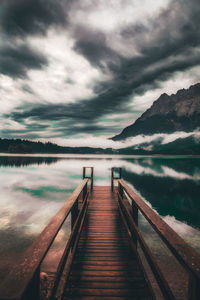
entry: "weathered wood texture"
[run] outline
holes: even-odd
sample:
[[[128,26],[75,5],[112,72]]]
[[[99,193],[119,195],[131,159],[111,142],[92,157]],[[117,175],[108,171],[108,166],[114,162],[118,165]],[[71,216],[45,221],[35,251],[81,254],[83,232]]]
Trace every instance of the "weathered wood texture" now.
[[[64,295],[64,300],[75,299],[111,299],[138,299],[152,299],[153,297],[145,278],[142,268],[138,261],[137,254],[133,252],[128,241],[126,231],[121,220],[117,204],[117,197],[116,193],[112,193],[109,187],[95,187],[89,198],[89,205],[87,215],[74,260]]]

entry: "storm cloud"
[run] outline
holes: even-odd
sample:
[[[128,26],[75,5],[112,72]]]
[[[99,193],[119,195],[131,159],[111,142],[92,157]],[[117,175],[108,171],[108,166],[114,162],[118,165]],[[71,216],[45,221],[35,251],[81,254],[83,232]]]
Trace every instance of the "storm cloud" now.
[[[3,0],[1,4],[2,7],[1,20],[0,22],[2,30],[7,34],[12,36],[15,35],[22,35],[33,34],[37,33],[44,34],[49,26],[54,25],[65,25],[66,23],[65,11],[63,9],[62,5],[62,1],[54,0],[7,0]]]
[[[184,80],[190,84],[196,83],[200,75],[200,37],[199,33],[200,25],[200,3],[196,0],[189,1],[184,0],[158,1],[155,9],[151,2],[116,1],[115,5],[108,4],[104,1],[61,1],[22,0],[18,1],[4,1],[0,24],[4,37],[13,37],[14,41],[7,43],[0,43],[0,72],[7,76],[21,79],[27,77],[27,81],[22,82],[20,86],[28,86],[31,91],[26,99],[28,91],[24,90],[25,95],[20,93],[21,100],[10,110],[2,115],[2,119],[6,118],[16,124],[23,124],[26,128],[26,137],[36,131],[30,122],[41,124],[41,130],[37,131],[39,139],[42,131],[47,132],[46,136],[55,135],[65,138],[82,134],[111,136],[119,131],[127,124],[133,122],[132,118],[124,120],[123,114],[139,112],[140,108],[135,100],[141,98],[141,103],[148,92],[158,97],[158,92],[167,92],[168,82],[173,82],[170,92],[180,88],[188,88],[182,85]],[[116,121],[121,114],[121,122],[108,124],[113,114],[117,114]],[[146,110],[156,98],[146,99],[143,106]],[[39,79],[44,81],[44,88],[38,88]],[[50,124],[46,127],[42,127],[43,122]],[[31,70],[38,70],[36,76]],[[140,114],[144,113],[141,108]],[[107,122],[103,123],[106,117]]]
[[[120,62],[120,56],[117,52],[110,48],[106,41],[106,36],[103,32],[99,31],[96,31],[90,28],[84,27],[80,27],[76,28],[75,33],[76,42],[74,46],[75,51],[76,51],[86,57],[87,61],[88,59],[92,65],[103,68],[104,70],[105,65],[107,65],[116,64]]]
[[[42,69],[43,66],[47,65],[48,62],[46,57],[41,54],[40,52],[30,48],[27,44],[23,44],[19,46],[13,45],[5,45],[1,47],[0,48],[0,72],[3,74],[8,75],[15,78],[16,77],[24,77],[26,76],[26,72],[30,69]]]

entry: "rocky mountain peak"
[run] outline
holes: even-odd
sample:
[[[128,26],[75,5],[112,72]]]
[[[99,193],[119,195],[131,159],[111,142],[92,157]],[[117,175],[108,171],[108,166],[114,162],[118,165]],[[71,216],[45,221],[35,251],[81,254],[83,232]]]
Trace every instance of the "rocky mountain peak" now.
[[[183,89],[179,90],[176,94],[169,95],[164,93],[154,102],[150,108],[146,111],[131,125],[127,127],[118,135],[112,138],[114,140],[120,140],[125,139],[129,137],[134,136],[141,134],[151,135],[155,133],[171,133],[177,131],[185,131],[187,132],[192,131],[200,127],[200,83],[191,86],[187,89]]]

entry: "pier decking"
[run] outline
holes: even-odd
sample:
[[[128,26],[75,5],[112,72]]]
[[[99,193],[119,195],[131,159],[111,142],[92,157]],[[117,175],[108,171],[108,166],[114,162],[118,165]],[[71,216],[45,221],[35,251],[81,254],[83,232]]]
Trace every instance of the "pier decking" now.
[[[0,300],[76,300],[113,300],[132,299],[138,300],[161,299],[170,300],[177,299],[172,291],[170,286],[144,239],[138,227],[138,211],[140,211],[166,245],[176,259],[189,275],[186,299],[191,300],[200,300],[200,255],[182,240],[121,178],[121,168],[116,176],[116,170],[112,168],[111,187],[105,186],[93,186],[93,167],[90,176],[86,176],[86,168],[83,168],[83,180],[59,211],[50,222],[33,244],[27,251],[21,261],[16,264],[0,286]],[[53,282],[46,295],[41,294],[40,272],[42,263],[59,231],[68,217],[71,217],[71,233],[56,271]],[[143,253],[163,298],[158,297],[149,275],[138,251],[139,246]],[[118,182],[118,187],[114,186],[114,181]]]
[[[112,192],[110,187],[95,187],[90,195],[89,200],[88,210],[83,228],[77,248],[77,250],[66,287],[64,293],[64,299],[98,299],[120,299],[152,299],[151,291],[147,283],[141,266],[139,262],[137,252],[133,252],[129,243],[126,230],[122,223],[118,207],[117,194]]]

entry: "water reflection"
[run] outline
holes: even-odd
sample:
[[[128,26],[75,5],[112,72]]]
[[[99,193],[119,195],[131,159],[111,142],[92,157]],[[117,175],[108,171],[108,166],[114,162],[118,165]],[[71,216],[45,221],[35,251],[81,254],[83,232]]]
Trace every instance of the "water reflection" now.
[[[133,185],[138,192],[148,201],[151,203],[152,207],[156,209],[160,215],[165,216],[169,215],[174,217],[180,221],[186,222],[188,224],[200,228],[200,203],[199,199],[200,191],[200,186],[199,182],[200,174],[196,167],[195,174],[193,177],[190,173],[186,173],[186,170],[179,172],[171,167],[159,166],[159,169],[155,169],[153,164],[152,168],[146,168],[139,165],[140,172],[125,169],[123,173],[124,179]],[[144,168],[143,172],[140,168]]]
[[[0,210],[0,237],[1,241],[0,256],[0,280],[3,277],[43,229],[81,180],[83,166],[93,166],[95,169],[94,185],[110,185],[110,173],[112,167],[123,167],[123,179],[133,186],[148,203],[180,234],[198,250],[200,251],[200,231],[194,228],[200,229],[200,203],[199,199],[200,191],[200,158],[156,157],[141,157],[137,156],[133,157],[115,156],[64,156],[58,157],[51,157],[9,156],[0,157],[0,189],[1,193]],[[62,238],[58,241],[62,244]]]
[[[18,156],[0,156],[0,167],[6,166],[9,167],[21,167],[35,164],[38,165],[46,163],[44,164],[49,164],[49,165],[56,162],[62,158],[48,157],[32,157],[24,156],[26,157]]]

